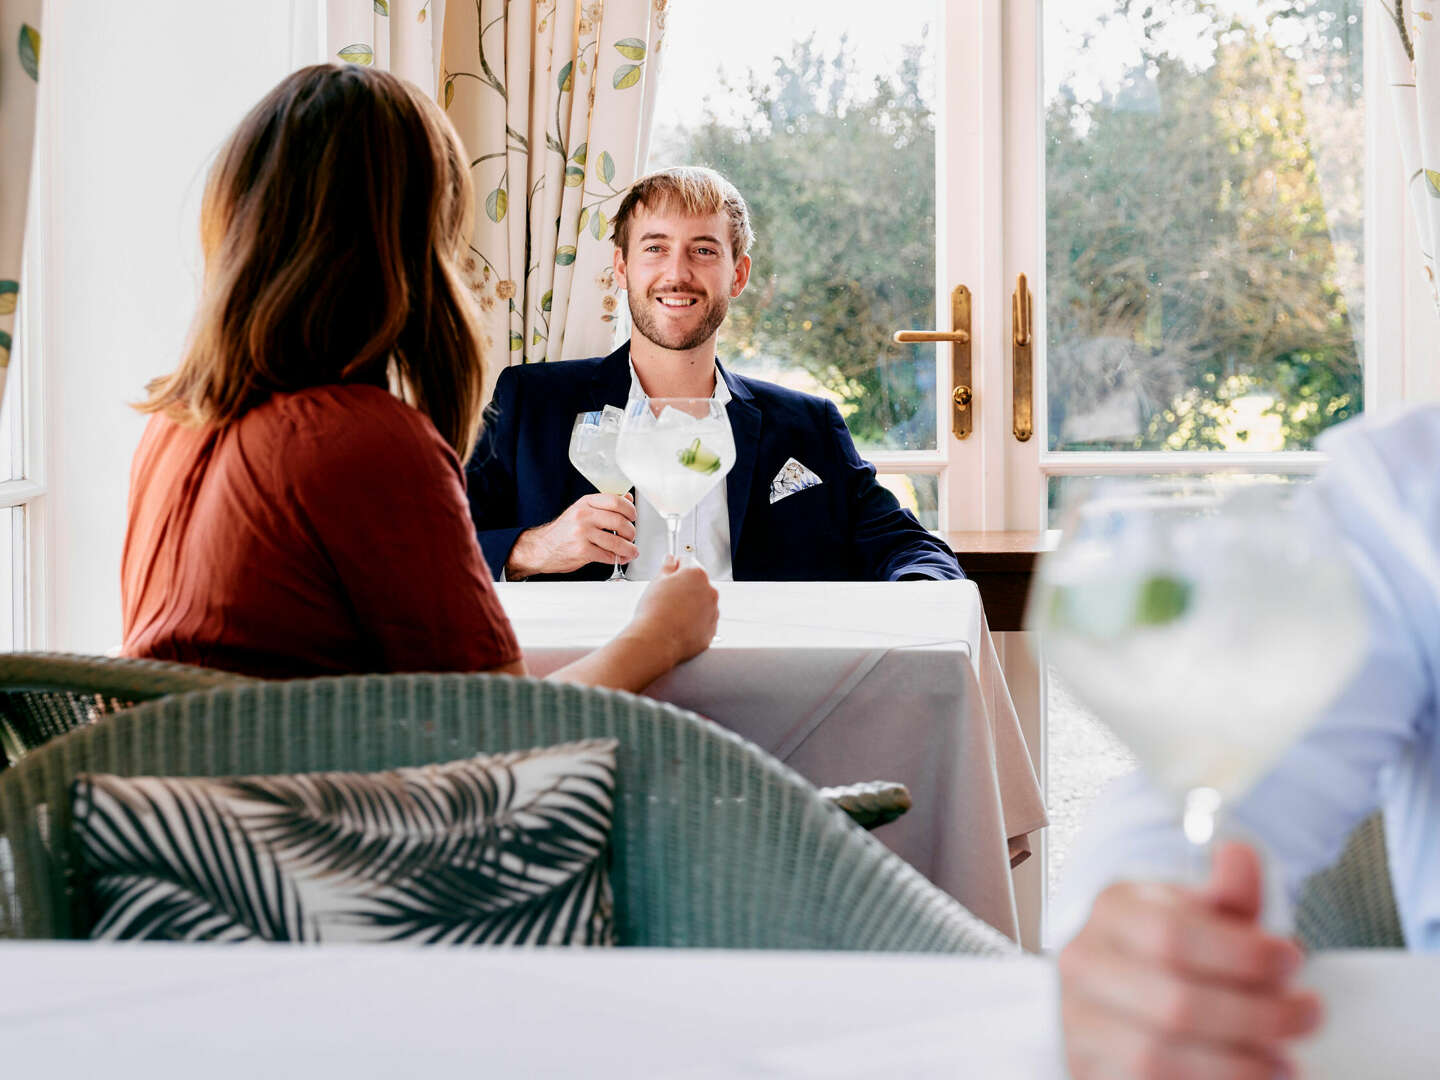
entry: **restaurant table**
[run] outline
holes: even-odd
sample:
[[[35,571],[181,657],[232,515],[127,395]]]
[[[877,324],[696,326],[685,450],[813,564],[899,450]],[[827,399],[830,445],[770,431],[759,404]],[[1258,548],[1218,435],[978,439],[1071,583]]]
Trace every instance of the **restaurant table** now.
[[[622,949],[504,949],[386,946],[189,945],[185,944],[0,943],[0,1056],[6,1076],[247,1079],[258,1077],[563,1077],[692,1080],[750,1077],[840,1080],[880,1077],[1063,1080],[1053,965],[1038,958],[995,960],[949,956]],[[1298,1052],[1309,1080],[1433,1078],[1440,1070],[1440,1039],[1432,1020],[1440,989],[1440,961],[1395,954],[1322,955],[1302,977],[1327,998],[1327,1028]]]
[[[906,783],[915,808],[874,835],[978,916],[1016,940],[1018,931],[1011,867],[1029,852],[1028,835],[1047,824],[1041,790],[996,654],[976,588],[968,581],[923,582],[720,582],[720,629],[709,650],[653,683],[645,693],[699,713],[751,740],[821,787],[872,779]],[[515,583],[497,586],[533,673],[545,675],[611,638],[629,618],[645,584],[611,582]]]

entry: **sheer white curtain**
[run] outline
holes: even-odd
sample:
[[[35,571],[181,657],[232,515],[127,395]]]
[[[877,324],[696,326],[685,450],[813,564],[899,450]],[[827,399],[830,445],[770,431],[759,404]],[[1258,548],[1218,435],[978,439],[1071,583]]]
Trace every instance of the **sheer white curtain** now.
[[[1384,12],[1382,42],[1387,76],[1398,121],[1402,154],[1412,206],[1421,232],[1421,246],[1432,293],[1440,310],[1440,209],[1440,0],[1377,0]]]
[[[494,351],[515,363],[593,356],[611,350],[620,304],[611,269],[610,225],[614,210],[646,160],[668,0],[537,0],[530,4],[499,0],[450,0],[445,26],[441,98],[471,157],[477,205],[470,274]]]
[[[4,392],[4,378],[10,359],[15,315],[19,297],[24,230],[28,203],[41,46],[40,26],[41,0],[0,0],[0,47],[6,51],[0,59],[0,399]]]

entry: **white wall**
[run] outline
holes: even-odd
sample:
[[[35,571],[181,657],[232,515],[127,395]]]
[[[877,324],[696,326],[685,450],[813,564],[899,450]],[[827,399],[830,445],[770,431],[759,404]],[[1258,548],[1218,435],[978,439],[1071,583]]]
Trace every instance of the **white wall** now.
[[[205,170],[229,131],[257,99],[286,73],[315,55],[296,44],[315,0],[247,0],[241,3],[152,0],[140,6],[104,0],[70,0],[47,5],[44,38],[47,90],[43,107],[53,140],[42,187],[45,299],[40,348],[45,398],[45,633],[39,646],[90,653],[104,653],[120,643],[119,563],[124,534],[129,463],[144,421],[127,403],[140,399],[146,381],[175,367],[196,299],[199,274],[197,223]]]

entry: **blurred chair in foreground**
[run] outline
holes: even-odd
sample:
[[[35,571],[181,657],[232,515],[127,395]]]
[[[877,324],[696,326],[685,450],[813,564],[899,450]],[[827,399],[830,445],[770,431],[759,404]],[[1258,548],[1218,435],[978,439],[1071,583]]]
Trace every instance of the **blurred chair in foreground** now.
[[[1405,941],[1392,888],[1382,815],[1378,811],[1365,819],[1352,833],[1341,856],[1333,866],[1312,876],[1303,887],[1295,912],[1296,935],[1308,949],[1405,948]]]

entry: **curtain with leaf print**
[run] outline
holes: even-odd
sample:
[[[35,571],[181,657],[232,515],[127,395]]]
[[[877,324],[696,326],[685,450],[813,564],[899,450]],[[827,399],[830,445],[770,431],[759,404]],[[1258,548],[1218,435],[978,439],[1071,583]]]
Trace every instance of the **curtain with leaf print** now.
[[[28,207],[41,47],[40,24],[41,0],[0,0],[0,133],[0,399],[3,394],[11,350],[15,318],[19,297],[24,235]]]
[[[437,94],[446,0],[326,0],[326,33],[327,55],[332,58],[387,70],[420,86],[433,97]]]
[[[535,0],[530,4],[499,0],[450,0],[446,21],[441,98],[469,151],[477,205],[470,274],[492,346],[514,363],[576,358],[609,352],[614,341],[619,302],[612,269],[610,223],[623,194],[645,165],[668,0]]]
[[[1433,296],[1440,310],[1440,0],[1376,0],[1384,9],[1382,47],[1399,128],[1402,157],[1413,209],[1421,232],[1421,247]]]

